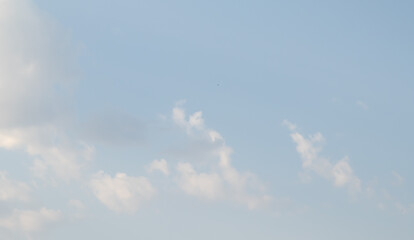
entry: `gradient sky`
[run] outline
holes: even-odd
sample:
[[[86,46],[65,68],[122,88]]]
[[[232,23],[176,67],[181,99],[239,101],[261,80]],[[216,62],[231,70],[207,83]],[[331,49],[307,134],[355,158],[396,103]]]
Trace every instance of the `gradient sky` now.
[[[192,240],[228,239],[339,240],[391,239],[410,240],[414,238],[414,159],[412,154],[414,129],[414,28],[414,1],[179,1],[85,0],[58,1],[46,0],[0,0],[0,239],[103,239],[155,239]]]

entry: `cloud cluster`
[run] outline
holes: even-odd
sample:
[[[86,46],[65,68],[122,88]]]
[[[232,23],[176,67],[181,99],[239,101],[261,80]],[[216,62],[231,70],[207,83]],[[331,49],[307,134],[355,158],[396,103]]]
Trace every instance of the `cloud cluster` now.
[[[296,130],[296,126],[288,121],[286,119],[283,123],[293,132],[290,135],[292,139],[296,144],[296,149],[302,160],[302,166],[304,170],[313,172],[328,180],[332,181],[334,186],[339,187],[347,187],[350,193],[354,194],[361,191],[361,181],[353,172],[353,170],[350,165],[348,157],[345,157],[336,163],[333,163],[327,158],[320,156],[321,149],[320,145],[324,140],[322,134],[318,133],[305,137]]]
[[[414,204],[407,203],[403,203],[398,199],[394,197],[384,188],[380,188],[373,186],[369,186],[373,184],[367,183],[364,189],[362,186],[361,180],[356,176],[349,162],[349,158],[345,157],[334,163],[329,159],[321,156],[322,148],[322,144],[325,140],[321,133],[317,133],[306,137],[299,133],[296,125],[284,119],[283,123],[291,132],[290,137],[296,145],[296,150],[299,154],[302,161],[302,167],[304,172],[299,175],[305,180],[308,181],[310,177],[309,173],[314,173],[331,182],[336,187],[342,187],[347,188],[350,195],[354,197],[358,194],[365,197],[371,201],[376,208],[383,210],[389,208],[397,211],[401,214],[406,214],[414,212]],[[393,178],[392,183],[395,186],[400,186],[404,183],[404,179],[400,174],[395,171],[391,172]]]
[[[223,138],[217,131],[206,128],[204,122],[201,111],[196,112],[189,116],[186,115],[184,109],[178,107],[174,107],[172,113],[172,118],[175,124],[185,130],[188,136],[196,138],[201,138],[205,140],[204,142],[212,157],[211,161],[209,162],[210,170],[206,172],[198,172],[190,162],[182,162],[178,163],[176,169],[178,173],[177,182],[179,187],[186,193],[193,196],[210,200],[224,200],[244,205],[251,209],[259,208],[270,203],[272,199],[266,192],[264,185],[258,181],[255,175],[251,173],[242,173],[233,167],[231,157],[232,149],[227,146]]]

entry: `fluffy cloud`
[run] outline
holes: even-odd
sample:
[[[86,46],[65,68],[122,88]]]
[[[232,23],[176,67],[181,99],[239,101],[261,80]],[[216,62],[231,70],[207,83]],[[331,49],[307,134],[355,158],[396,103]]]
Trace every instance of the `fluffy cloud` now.
[[[341,187],[347,187],[350,193],[361,192],[361,182],[358,177],[355,176],[349,162],[348,156],[334,164],[328,159],[319,155],[322,149],[320,146],[324,139],[321,133],[317,133],[308,137],[305,137],[296,131],[296,126],[285,119],[284,123],[292,132],[290,136],[296,144],[296,149],[302,160],[302,166],[305,170],[314,172],[319,175],[333,182],[334,186]]]
[[[200,139],[204,139],[207,151],[212,157],[209,163],[210,170],[203,172],[198,172],[192,164],[187,162],[178,163],[176,168],[178,173],[177,182],[178,186],[186,193],[193,196],[210,200],[221,200],[228,201],[244,205],[251,209],[261,207],[269,203],[273,199],[265,193],[265,187],[257,179],[255,175],[250,173],[241,173],[232,166],[231,161],[232,149],[227,146],[223,138],[217,131],[205,128],[202,112],[199,111],[187,117],[184,110],[179,107],[175,107],[172,112],[172,118],[175,124],[184,129],[189,136]]]
[[[124,173],[118,173],[113,177],[100,171],[91,178],[90,186],[95,196],[106,206],[113,211],[120,213],[128,213],[130,214],[136,212],[143,203],[151,199],[155,195],[156,191],[148,180],[144,177],[132,177],[128,176]]]
[[[169,175],[170,172],[169,171],[167,161],[165,159],[161,159],[159,160],[155,160],[152,162],[150,164],[147,168],[147,171],[151,173],[155,171],[159,171],[163,173],[165,175]]]
[[[3,172],[0,172],[0,200],[3,201],[21,201],[25,202],[29,200],[29,195],[31,191],[31,189],[26,183],[10,181],[7,177],[7,173]]]
[[[5,228],[12,231],[19,232],[35,232],[40,230],[49,224],[58,221],[62,216],[61,212],[44,208],[38,210],[22,210],[16,209],[12,212],[10,216],[0,219],[0,227]]]

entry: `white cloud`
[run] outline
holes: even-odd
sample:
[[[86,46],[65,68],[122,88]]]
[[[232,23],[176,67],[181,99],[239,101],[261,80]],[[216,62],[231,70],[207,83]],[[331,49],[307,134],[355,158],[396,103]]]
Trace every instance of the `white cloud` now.
[[[10,181],[7,177],[7,173],[5,172],[0,172],[0,200],[3,201],[21,201],[25,202],[29,200],[30,199],[29,195],[31,191],[31,188],[26,183]]]
[[[213,143],[219,140],[223,140],[222,136],[217,132],[213,130],[210,130],[208,133],[208,134],[210,138]]]
[[[147,171],[151,173],[155,171],[159,171],[163,173],[163,174],[168,176],[170,172],[169,171],[167,161],[165,159],[161,159],[159,160],[155,160],[151,162],[151,164],[147,167]]]
[[[221,175],[226,185],[226,193],[228,194],[227,198],[232,199],[237,202],[245,205],[252,209],[258,208],[268,204],[268,203],[272,201],[272,197],[265,193],[266,189],[264,185],[260,182],[254,174],[248,172],[242,173],[237,170],[233,167],[231,163],[232,159],[231,160],[232,149],[224,145],[218,149],[216,153],[219,157],[219,167],[221,171]]]
[[[210,200],[220,200],[233,202],[244,205],[251,209],[262,207],[272,201],[271,197],[265,193],[265,187],[257,179],[255,175],[250,173],[241,173],[232,166],[231,161],[232,149],[227,146],[223,138],[217,131],[205,128],[204,121],[201,111],[196,112],[187,118],[184,110],[178,106],[173,109],[172,118],[176,124],[186,130],[186,133],[191,137],[204,139],[205,148],[208,149],[207,153],[212,155],[211,160],[208,164],[211,170],[204,172],[198,172],[192,164],[187,162],[182,162],[178,163],[177,168],[178,175],[176,179],[179,187],[186,193],[193,196]]]
[[[338,186],[343,186],[349,182],[350,180],[350,178],[353,174],[353,172],[349,164],[348,163],[348,158],[346,158],[341,160],[333,167],[332,172],[334,177],[335,185]]]
[[[330,164],[326,159],[318,158],[318,154],[321,148],[315,145],[323,140],[323,136],[319,133],[312,135],[307,139],[297,132],[291,133],[291,137],[296,144],[297,144],[296,149],[300,155],[302,159],[302,166],[305,168],[311,168],[320,174],[324,174],[326,168],[330,168]]]
[[[10,216],[0,219],[0,227],[5,228],[12,231],[19,232],[35,232],[41,230],[49,224],[57,221],[61,219],[62,215],[60,211],[52,210],[44,208],[36,211],[34,210],[22,210],[16,209],[12,212]]]
[[[127,213],[131,214],[137,211],[142,204],[152,198],[156,192],[156,191],[148,180],[144,177],[132,177],[128,176],[124,173],[118,173],[113,177],[101,171],[91,177],[90,186],[95,196],[106,206],[111,210],[120,213]]]
[[[204,123],[204,121],[202,117],[202,113],[203,112],[199,111],[197,112],[196,112],[192,115],[189,117],[189,121],[188,122],[191,127],[202,128]]]
[[[185,110],[179,107],[174,107],[172,113],[172,118],[175,124],[186,129],[187,133],[191,133],[193,129],[201,130],[201,131],[205,130],[204,127],[204,121],[202,117],[202,112],[198,111],[189,116],[187,121]]]
[[[339,161],[333,166],[332,173],[334,178],[334,182],[336,186],[340,187],[345,186],[347,186],[351,193],[355,193],[360,191],[361,189],[361,182],[358,177],[355,176],[351,167],[348,162],[349,160],[347,156]]]
[[[332,181],[335,187],[347,187],[350,193],[354,194],[361,191],[361,182],[358,177],[355,176],[349,162],[348,157],[343,158],[335,164],[331,163],[330,160],[319,155],[322,149],[320,145],[324,140],[324,139],[321,133],[317,133],[306,138],[296,131],[296,127],[292,129],[291,124],[287,124],[288,128],[292,131],[291,136],[292,140],[296,143],[296,149],[302,160],[302,168],[308,171],[312,171],[321,176]]]

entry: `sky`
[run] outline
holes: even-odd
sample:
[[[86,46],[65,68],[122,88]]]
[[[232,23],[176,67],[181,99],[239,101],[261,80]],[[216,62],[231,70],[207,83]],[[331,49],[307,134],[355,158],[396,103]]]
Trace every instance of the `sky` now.
[[[95,239],[167,239],[188,240],[233,239],[336,240],[395,239],[408,240],[414,237],[414,158],[412,153],[414,112],[414,30],[412,26],[414,5],[413,1],[186,1],[79,0],[65,1],[39,0],[0,0],[0,240]]]

